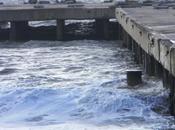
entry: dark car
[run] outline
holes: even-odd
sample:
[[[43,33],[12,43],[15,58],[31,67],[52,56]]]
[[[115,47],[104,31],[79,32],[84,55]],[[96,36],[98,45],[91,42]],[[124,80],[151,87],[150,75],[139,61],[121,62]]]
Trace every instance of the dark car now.
[[[76,3],[76,0],[62,0],[61,3],[69,4],[73,4]]]
[[[31,4],[35,4],[39,1],[37,0],[29,0],[28,3]]]

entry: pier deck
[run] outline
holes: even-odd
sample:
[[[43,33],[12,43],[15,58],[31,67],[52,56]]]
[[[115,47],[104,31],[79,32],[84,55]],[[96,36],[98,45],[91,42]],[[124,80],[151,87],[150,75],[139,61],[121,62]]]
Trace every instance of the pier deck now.
[[[77,20],[86,19],[106,19],[115,18],[115,8],[112,7],[112,4],[85,4],[81,3],[83,4],[69,4],[71,5],[65,4],[54,4],[56,5],[51,4],[33,5],[18,5],[14,6],[2,5],[0,7],[0,21],[26,21],[45,20],[64,19],[64,20],[69,19],[79,19]]]

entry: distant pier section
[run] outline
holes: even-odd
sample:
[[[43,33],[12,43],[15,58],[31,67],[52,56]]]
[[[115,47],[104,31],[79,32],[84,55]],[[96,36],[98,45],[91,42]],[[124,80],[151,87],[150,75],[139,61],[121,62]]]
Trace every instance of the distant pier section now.
[[[32,5],[32,4],[13,6],[0,5],[0,22],[10,22],[11,24],[11,29],[9,39],[12,40],[16,40],[21,39],[24,32],[27,28],[28,24],[28,21],[32,21],[51,20],[57,20],[57,40],[61,40],[63,39],[64,27],[64,20],[80,20],[93,19],[97,21],[97,24],[102,25],[104,25],[100,27],[104,27],[107,28],[109,20],[109,19],[114,18],[115,18],[115,8],[113,4],[111,3],[92,4],[88,4],[79,3],[75,4],[36,4]],[[104,29],[104,34],[108,35],[107,29]]]

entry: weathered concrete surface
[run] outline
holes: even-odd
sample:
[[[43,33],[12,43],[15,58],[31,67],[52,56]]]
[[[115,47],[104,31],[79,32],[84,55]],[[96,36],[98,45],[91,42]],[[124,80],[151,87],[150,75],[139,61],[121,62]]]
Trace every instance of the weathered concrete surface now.
[[[43,7],[38,8],[34,8],[34,5],[10,6],[1,5],[0,8],[0,21],[31,21],[44,20],[48,20],[65,19],[63,20],[70,19],[79,19],[77,20],[86,19],[106,19],[115,18],[115,9],[113,6],[113,4],[109,4],[105,3],[107,4],[86,4],[82,6],[76,5],[72,6],[64,4],[58,4],[54,5],[50,4],[46,4],[42,5]]]
[[[154,59],[164,67],[168,72],[174,76],[175,76],[175,10],[173,9],[162,9],[158,10],[151,7],[143,7],[141,8],[126,8],[122,9],[120,8],[116,9],[116,16],[120,24],[123,28],[138,44],[146,53],[154,57]]]

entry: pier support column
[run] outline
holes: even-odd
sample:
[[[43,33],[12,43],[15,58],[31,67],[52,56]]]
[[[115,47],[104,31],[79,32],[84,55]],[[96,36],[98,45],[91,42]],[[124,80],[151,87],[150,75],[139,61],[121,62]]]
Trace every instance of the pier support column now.
[[[128,33],[128,49],[131,50],[132,50],[132,39],[130,35]]]
[[[123,42],[122,46],[127,48],[127,33],[123,28],[122,36],[123,34],[123,40],[122,38]]]
[[[120,24],[118,22],[118,40],[119,40],[123,39],[121,37],[121,32],[122,34],[121,29],[122,28]]]
[[[138,52],[139,45],[133,40],[132,41],[132,50],[134,54],[134,58],[135,62],[139,64],[139,52],[138,54],[139,50]]]
[[[139,63],[139,46],[135,41],[135,50],[136,48],[135,53],[135,60],[138,65]]]
[[[142,52],[142,47],[141,49],[140,45],[138,45],[138,62],[139,64],[143,64],[143,60],[142,57],[143,59]]]
[[[102,34],[103,29],[101,28],[103,28],[103,24],[101,19],[97,19],[96,18],[95,23],[96,34],[98,38],[102,38],[103,36],[103,32]]]
[[[155,76],[161,78],[162,76],[162,66],[159,62],[155,60]]]
[[[96,29],[96,33],[98,38],[103,38],[108,40],[110,38],[109,25],[109,19],[96,19],[95,23]]]
[[[169,80],[170,82],[169,77],[169,73],[164,67],[163,70],[163,77],[162,75],[163,85],[164,87],[169,88],[170,84]]]
[[[120,40],[122,40],[123,42],[124,38],[124,30],[122,26],[120,25],[121,28],[120,29],[121,33],[120,31]]]
[[[132,39],[131,43],[132,45],[131,44],[132,48],[131,46],[132,50],[131,48],[132,52],[135,52],[135,41]]]
[[[28,34],[28,30],[29,26],[28,25],[28,21],[13,21],[12,23],[11,21],[11,26],[9,36],[9,40],[13,41],[22,40],[27,40]]]
[[[169,94],[170,102],[170,113],[173,115],[175,115],[175,77],[171,75],[169,76],[170,88],[170,96]]]
[[[104,26],[104,37],[106,40],[110,39],[110,34],[109,23],[109,19],[104,19],[104,24],[103,22]]]
[[[61,19],[57,20],[56,34],[56,39],[59,40],[63,40],[64,38],[64,30],[65,20],[59,20]]]
[[[144,64],[145,68],[145,72],[150,76],[154,76],[155,74],[155,59],[151,56],[145,52],[144,57],[145,59],[143,60],[145,61],[144,63],[145,65]]]
[[[129,50],[130,48],[130,42],[129,35],[126,31],[126,41],[125,39],[126,43],[126,46]]]

